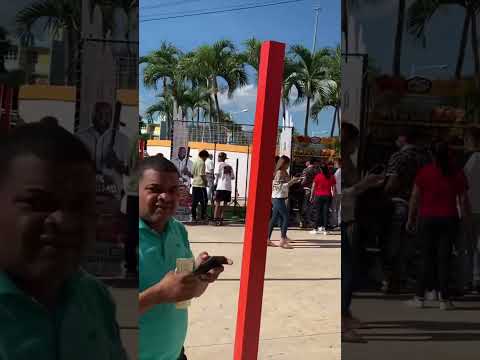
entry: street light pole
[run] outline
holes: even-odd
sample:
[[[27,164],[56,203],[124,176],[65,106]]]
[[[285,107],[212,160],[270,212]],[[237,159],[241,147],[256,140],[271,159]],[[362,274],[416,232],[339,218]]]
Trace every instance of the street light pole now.
[[[317,8],[315,9],[314,9],[316,13],[315,18],[314,34],[312,50],[312,54],[314,54],[315,53],[316,45],[317,32],[318,24],[319,13],[321,10],[321,8]]]

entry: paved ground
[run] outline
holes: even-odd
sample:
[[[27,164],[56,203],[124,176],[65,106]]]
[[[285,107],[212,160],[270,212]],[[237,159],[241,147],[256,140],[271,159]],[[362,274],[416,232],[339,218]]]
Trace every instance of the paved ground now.
[[[122,340],[131,360],[137,360],[138,346],[138,292],[137,288],[109,288],[116,302],[117,308],[117,317],[121,330]]]
[[[316,237],[304,231],[290,231],[289,236],[297,240],[294,251],[269,247],[264,295],[259,360],[340,360],[340,236]],[[190,309],[190,323],[186,346],[189,360],[227,360],[233,358],[233,350],[241,261],[243,249],[243,228],[236,226],[219,228],[202,226],[188,228],[194,253],[205,250],[212,254],[224,255],[233,259],[236,264],[224,272],[222,279],[211,287],[204,296],[193,303]],[[275,233],[273,239],[279,238],[279,234]]]
[[[427,303],[427,309],[413,309],[406,306],[404,301],[410,298],[409,296],[385,296],[378,293],[359,293],[355,298],[352,305],[353,313],[366,324],[367,328],[359,331],[369,342],[365,344],[342,344],[342,360],[383,359],[387,353],[389,360],[445,359],[452,360],[458,359],[465,360],[479,360],[480,330],[480,297],[470,297],[455,303],[458,308],[454,311],[440,311],[436,302]]]

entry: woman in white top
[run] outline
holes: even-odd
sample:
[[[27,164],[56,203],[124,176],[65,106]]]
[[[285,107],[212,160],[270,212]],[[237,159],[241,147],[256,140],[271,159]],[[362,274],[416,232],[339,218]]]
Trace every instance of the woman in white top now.
[[[286,156],[281,156],[277,163],[272,186],[272,215],[270,223],[269,231],[268,246],[276,246],[270,239],[274,228],[278,219],[281,219],[281,236],[280,247],[287,249],[292,249],[292,248],[287,237],[288,225],[288,217],[289,219],[288,209],[286,203],[288,198],[290,186],[300,181],[300,179],[296,178],[291,179],[287,171],[290,165],[290,159]]]
[[[215,208],[214,217],[215,225],[219,226],[223,225],[224,213],[224,208],[231,200],[232,186],[232,182],[235,178],[234,172],[231,166],[225,163],[227,156],[225,152],[220,152],[218,156],[218,163],[216,164],[214,173],[215,177],[215,186],[216,190],[215,197]]]

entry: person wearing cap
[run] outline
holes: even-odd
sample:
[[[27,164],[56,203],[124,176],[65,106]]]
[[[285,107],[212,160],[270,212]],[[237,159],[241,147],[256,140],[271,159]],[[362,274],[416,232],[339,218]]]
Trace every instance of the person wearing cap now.
[[[92,126],[82,131],[77,134],[78,138],[86,145],[93,157],[95,162],[97,174],[101,174],[107,182],[114,184],[117,190],[115,194],[119,200],[124,192],[124,176],[128,175],[129,171],[128,164],[130,160],[130,142],[128,137],[117,128],[113,129],[113,115],[112,106],[106,102],[97,102],[94,107],[92,119]],[[111,147],[112,136],[115,140],[112,149]]]
[[[207,195],[209,200],[212,199],[212,203],[214,201],[213,197],[214,187],[214,173],[215,165],[213,160],[213,156],[211,153],[208,158],[207,158],[205,162],[206,169],[207,183],[208,181],[207,188]]]
[[[218,162],[215,167],[215,185],[216,189],[215,198],[215,208],[214,217],[215,225],[219,226],[223,225],[224,215],[224,207],[231,201],[232,185],[232,181],[236,178],[232,167],[225,162],[228,158],[225,152],[220,152],[218,156]]]

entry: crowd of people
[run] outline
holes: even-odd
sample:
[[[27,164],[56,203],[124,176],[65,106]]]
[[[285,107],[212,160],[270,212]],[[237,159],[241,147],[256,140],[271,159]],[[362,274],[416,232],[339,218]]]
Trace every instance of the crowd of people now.
[[[233,168],[226,161],[228,158],[226,152],[219,152],[216,163],[213,160],[213,155],[206,150],[202,150],[198,153],[198,157],[193,161],[190,160],[185,147],[179,147],[178,156],[172,160],[180,174],[180,184],[184,186],[192,195],[191,215],[193,223],[208,223],[210,218],[214,226],[224,226],[224,209],[232,200],[232,183],[235,179],[235,174]],[[208,217],[208,206],[210,200],[213,208],[213,216]],[[198,208],[200,205],[200,216],[198,216]]]
[[[480,248],[478,222],[479,205],[480,159],[477,151],[462,158],[448,142],[436,139],[430,143],[420,142],[415,133],[405,131],[397,137],[396,143],[398,150],[391,155],[387,163],[374,166],[365,176],[361,177],[352,158],[358,147],[359,131],[353,124],[343,123],[342,128],[343,190],[342,201],[342,340],[364,342],[355,330],[361,324],[351,314],[350,307],[353,290],[372,286],[388,294],[409,293],[414,292],[414,297],[406,305],[422,309],[427,301],[436,301],[441,310],[451,310],[455,308],[452,300],[469,292],[479,290],[479,258]],[[378,247],[380,255],[373,262],[367,250],[372,245]],[[372,265],[380,263],[381,281],[372,275]],[[479,132],[475,132],[476,149],[480,144]]]

